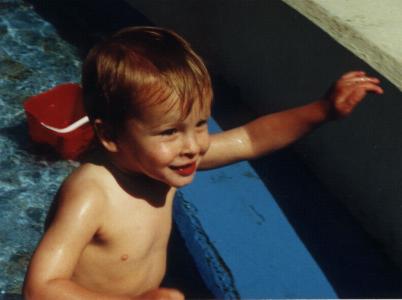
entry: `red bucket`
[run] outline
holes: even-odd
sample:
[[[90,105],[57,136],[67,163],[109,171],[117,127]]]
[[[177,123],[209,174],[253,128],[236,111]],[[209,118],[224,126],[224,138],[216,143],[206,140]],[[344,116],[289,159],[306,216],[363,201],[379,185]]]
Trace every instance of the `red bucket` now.
[[[88,148],[94,136],[93,130],[88,121],[83,107],[82,94],[81,88],[79,84],[67,83],[58,86],[43,93],[28,98],[24,103],[24,108],[26,113],[30,135],[33,141],[38,143],[50,145],[53,148],[65,159],[75,159]]]

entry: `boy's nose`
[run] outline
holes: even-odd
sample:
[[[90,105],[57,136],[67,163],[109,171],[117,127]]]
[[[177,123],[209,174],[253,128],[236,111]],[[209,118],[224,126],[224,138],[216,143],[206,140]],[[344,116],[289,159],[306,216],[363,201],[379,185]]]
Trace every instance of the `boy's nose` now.
[[[195,134],[187,134],[184,139],[182,154],[190,158],[192,158],[198,154],[200,150],[200,146],[197,138]]]

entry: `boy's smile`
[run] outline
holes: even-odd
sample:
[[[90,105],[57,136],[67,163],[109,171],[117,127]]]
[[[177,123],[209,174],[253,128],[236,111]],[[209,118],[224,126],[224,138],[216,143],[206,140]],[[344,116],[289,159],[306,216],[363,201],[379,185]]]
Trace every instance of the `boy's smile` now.
[[[170,166],[170,168],[177,172],[179,175],[184,176],[188,176],[192,175],[195,171],[197,166],[196,162],[192,162],[192,163],[186,165],[178,166]]]

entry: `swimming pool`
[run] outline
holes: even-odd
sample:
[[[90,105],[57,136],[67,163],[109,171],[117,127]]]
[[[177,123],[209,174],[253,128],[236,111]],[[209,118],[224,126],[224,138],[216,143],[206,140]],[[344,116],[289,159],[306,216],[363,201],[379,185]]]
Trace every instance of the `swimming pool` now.
[[[361,233],[345,214],[343,209],[334,209],[329,198],[289,156],[280,155],[252,163],[257,173],[236,165],[222,172],[200,174],[196,184],[183,191],[178,211],[186,211],[181,226],[187,230],[186,242],[194,237],[210,248],[194,247],[191,253],[205,260],[205,265],[217,271],[216,277],[222,284],[219,288],[226,297],[233,295],[249,298],[283,296],[305,298],[310,291],[318,292],[317,281],[308,276],[306,270],[293,263],[295,255],[295,246],[302,248],[304,254],[315,261],[321,277],[326,277],[338,296],[347,298],[356,295],[364,298],[381,295],[401,295],[398,282],[399,274],[386,270],[388,265],[377,259],[376,251],[368,241],[361,242]],[[61,181],[78,164],[71,162],[58,160],[55,156],[37,149],[29,140],[22,105],[25,98],[61,83],[79,81],[81,60],[79,50],[63,39],[53,25],[43,19],[32,6],[21,0],[12,0],[0,2],[0,153],[0,241],[1,245],[0,266],[0,299],[17,299],[28,260],[40,236],[47,208]],[[219,99],[221,108],[215,109],[215,115],[228,116],[231,110],[236,112],[229,118],[237,121],[246,119],[243,107],[234,107],[233,99],[237,91],[229,95],[227,105]],[[265,181],[257,184],[259,188],[272,191],[275,197],[266,197],[254,203],[248,199],[259,195],[254,187],[248,186],[245,182],[255,182],[261,178]],[[175,274],[166,280],[172,286],[178,286],[178,277],[191,277],[187,274]],[[180,263],[188,253],[182,248],[171,251]],[[206,198],[199,191],[205,190],[203,182],[216,183]],[[180,235],[173,235],[173,245],[181,244]],[[65,1],[50,2],[34,0],[30,2],[61,3]],[[284,234],[293,233],[284,243]],[[296,290],[294,282],[304,291]],[[204,276],[209,276],[208,270],[204,269]],[[88,0],[76,3],[94,3]],[[220,125],[224,124],[223,118],[219,118]],[[204,229],[214,234],[206,235]],[[280,223],[287,226],[274,227]],[[220,203],[218,208],[215,203],[218,199]],[[250,224],[251,233],[246,230]],[[97,4],[108,1],[98,0]],[[280,249],[290,249],[289,253]]]
[[[1,73],[0,82],[0,164],[2,172],[0,174],[0,218],[1,222],[0,231],[1,252],[0,261],[0,291],[2,295],[9,294],[19,294],[26,267],[33,250],[41,235],[42,226],[48,206],[62,179],[75,167],[75,163],[66,161],[59,161],[50,155],[46,157],[32,145],[29,140],[22,103],[27,97],[63,82],[75,82],[79,80],[81,63],[74,48],[61,39],[54,28],[48,23],[43,21],[35,12],[30,5],[18,0],[0,2],[0,69]]]

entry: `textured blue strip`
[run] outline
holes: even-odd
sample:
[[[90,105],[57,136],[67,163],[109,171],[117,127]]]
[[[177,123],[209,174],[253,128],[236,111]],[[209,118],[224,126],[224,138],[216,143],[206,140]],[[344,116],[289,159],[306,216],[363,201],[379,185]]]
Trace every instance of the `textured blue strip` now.
[[[182,235],[186,237],[186,242],[187,246],[191,251],[192,256],[196,258],[196,263],[202,277],[206,285],[215,296],[220,299],[238,299],[240,296],[235,286],[232,274],[212,242],[203,228],[198,216],[198,211],[192,204],[184,199],[182,193],[180,192],[177,194],[174,208],[175,220],[179,228]]]

